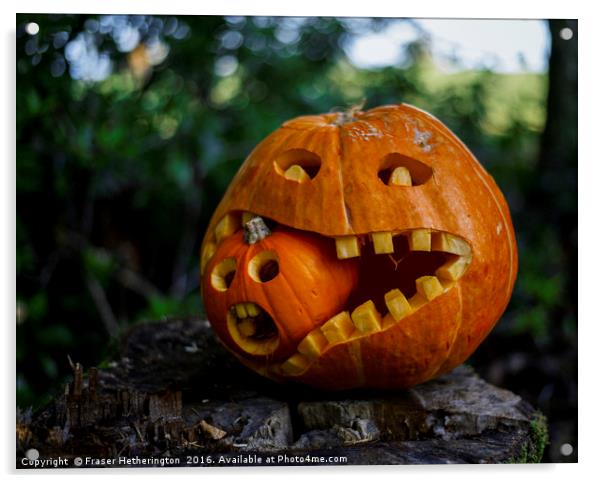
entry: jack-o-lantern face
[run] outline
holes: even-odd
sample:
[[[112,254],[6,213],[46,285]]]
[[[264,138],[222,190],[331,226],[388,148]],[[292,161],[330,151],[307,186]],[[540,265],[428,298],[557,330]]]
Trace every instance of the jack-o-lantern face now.
[[[325,238],[305,232],[300,232],[277,226],[271,233],[261,218],[252,218],[245,228],[225,238],[207,267],[207,313],[219,335],[229,348],[241,356],[255,357],[261,359],[285,359],[295,352],[302,339],[322,321],[328,319],[343,309],[358,280],[358,266],[355,260],[338,260],[334,246]]]
[[[336,114],[301,117],[288,122],[261,142],[241,167],[212,218],[201,251],[202,288],[208,317],[221,340],[248,366],[269,377],[291,379],[330,389],[360,387],[410,387],[459,365],[475,350],[501,315],[511,295],[517,269],[516,241],[506,202],[495,183],[469,151],[442,123],[420,110],[407,105],[381,107],[351,116]],[[254,231],[261,219],[270,220],[276,227],[271,234]]]

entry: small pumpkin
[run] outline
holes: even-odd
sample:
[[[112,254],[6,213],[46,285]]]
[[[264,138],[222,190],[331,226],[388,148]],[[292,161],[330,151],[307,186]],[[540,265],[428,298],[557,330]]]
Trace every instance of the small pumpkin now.
[[[300,341],[323,320],[327,320],[342,309],[358,280],[358,263],[354,260],[338,261],[334,247],[327,240],[310,233],[300,232],[280,226],[271,231],[260,217],[247,221],[244,229],[229,237],[220,244],[215,255],[207,268],[209,275],[203,279],[203,292],[208,317],[221,340],[234,352],[241,356],[258,359],[276,360],[285,358],[295,352]]]
[[[292,380],[332,389],[360,387],[405,388],[444,373],[466,360],[488,334],[505,309],[512,292],[518,266],[516,243],[508,206],[497,185],[463,143],[436,118],[412,106],[401,104],[361,111],[304,116],[286,122],[253,150],[234,178],[212,218],[201,249],[204,301],[210,321],[222,340],[246,365],[271,378]],[[287,277],[288,285],[278,286],[261,300],[262,308],[270,314],[280,338],[279,344],[253,350],[227,331],[227,318],[235,299],[220,297],[210,289],[214,273],[226,273],[227,263],[247,267],[257,248],[244,244],[244,226],[257,215],[275,225],[273,236],[288,237],[276,250],[281,268],[290,259],[298,268],[305,263],[322,268],[310,277]],[[242,267],[245,278],[233,292],[238,300],[247,300],[251,281]],[[286,306],[293,291],[307,309],[302,316]],[[316,307],[312,309],[311,289],[316,289]],[[258,243],[271,244],[269,236]]]

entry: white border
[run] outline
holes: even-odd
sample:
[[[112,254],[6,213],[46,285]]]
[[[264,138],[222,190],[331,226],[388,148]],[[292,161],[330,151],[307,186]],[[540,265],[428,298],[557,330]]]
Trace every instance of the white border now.
[[[2,194],[2,223],[4,230],[0,260],[4,275],[0,292],[5,313],[4,322],[5,366],[9,373],[5,380],[5,397],[0,398],[2,419],[1,455],[5,472],[13,473],[9,478],[14,478],[14,443],[15,387],[14,383],[15,255],[15,41],[15,12],[200,14],[382,16],[476,18],[579,18],[579,156],[579,282],[580,296],[579,319],[581,323],[579,335],[579,464],[427,467],[398,467],[277,468],[257,469],[234,468],[194,470],[96,470],[35,472],[42,477],[54,481],[63,481],[66,474],[85,475],[91,479],[143,477],[152,480],[164,479],[167,475],[179,478],[222,478],[250,481],[305,481],[318,475],[364,481],[368,478],[395,479],[405,476],[436,481],[486,481],[494,482],[523,477],[560,481],[575,477],[580,481],[590,481],[589,475],[601,472],[594,466],[599,458],[600,436],[600,361],[598,356],[602,339],[599,303],[599,279],[601,227],[600,170],[600,86],[602,75],[600,67],[600,18],[590,2],[504,0],[496,2],[478,2],[470,0],[402,2],[371,0],[366,2],[310,0],[294,3],[258,0],[244,1],[193,2],[184,0],[155,1],[115,0],[88,2],[69,0],[2,2],[3,73],[0,77],[1,113],[0,145],[4,151],[1,178],[5,184]]]
[[[231,14],[243,15],[348,16],[478,18],[574,18],[587,9],[576,2],[508,0],[501,2],[481,2],[466,0],[445,1],[393,2],[385,0],[372,0],[365,2],[358,2],[338,0],[325,1],[321,0],[305,0],[301,2],[284,2],[273,0],[224,0],[217,2],[192,2],[185,0],[174,0],[160,2],[156,0],[147,0],[143,2],[135,0],[110,0],[82,2],[78,0],[57,0],[50,2],[43,0],[26,0],[15,3],[17,12],[44,13],[56,12],[67,13],[131,13],[220,15]]]

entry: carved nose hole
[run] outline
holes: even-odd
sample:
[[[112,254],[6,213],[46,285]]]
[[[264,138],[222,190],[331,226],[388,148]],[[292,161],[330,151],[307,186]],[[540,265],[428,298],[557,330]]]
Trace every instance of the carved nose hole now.
[[[229,288],[230,287],[235,275],[235,271],[230,271],[232,272],[228,272],[224,278],[224,281],[227,288]]]
[[[226,291],[231,285],[236,273],[236,260],[231,257],[223,260],[215,266],[211,274],[211,284],[217,291]]]
[[[248,268],[248,273],[252,279],[259,283],[265,283],[274,279],[279,273],[279,264],[278,255],[273,251],[266,251],[261,252],[253,257],[249,263]]]

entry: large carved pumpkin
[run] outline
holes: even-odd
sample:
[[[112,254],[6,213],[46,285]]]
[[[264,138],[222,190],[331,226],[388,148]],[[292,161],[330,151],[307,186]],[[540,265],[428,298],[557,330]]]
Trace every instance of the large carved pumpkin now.
[[[421,110],[404,104],[376,108],[365,112],[339,113],[300,117],[287,122],[261,142],[242,165],[213,216],[201,248],[202,291],[208,316],[221,340],[247,365],[269,378],[293,380],[330,389],[361,387],[402,388],[417,384],[449,370],[466,360],[483,340],[504,311],[510,297],[517,272],[517,248],[507,203],[493,180],[465,146],[441,122]],[[258,274],[261,269],[269,273],[264,282]],[[280,271],[274,274],[273,260],[278,260]],[[262,220],[275,227],[270,235]]]

